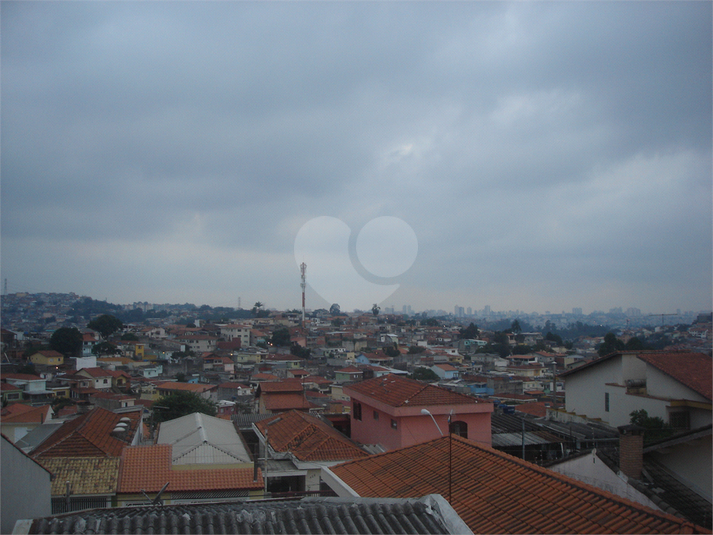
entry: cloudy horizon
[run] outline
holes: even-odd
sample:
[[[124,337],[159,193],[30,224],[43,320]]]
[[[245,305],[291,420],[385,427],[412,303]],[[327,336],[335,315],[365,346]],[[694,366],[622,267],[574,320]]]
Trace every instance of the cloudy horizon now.
[[[2,246],[1,271],[10,291],[73,292],[115,302],[193,303],[246,308],[258,300],[277,309],[301,307],[300,274],[294,246],[301,227],[318,217],[337,218],[350,228],[352,245],[361,228],[377,218],[397,217],[413,229],[419,250],[409,270],[387,283],[400,285],[380,306],[453,310],[453,306],[531,311],[636,307],[651,313],[710,310],[713,293],[711,2],[13,2],[0,3],[2,31]],[[328,297],[318,295],[320,269],[307,265],[307,308],[329,307]]]

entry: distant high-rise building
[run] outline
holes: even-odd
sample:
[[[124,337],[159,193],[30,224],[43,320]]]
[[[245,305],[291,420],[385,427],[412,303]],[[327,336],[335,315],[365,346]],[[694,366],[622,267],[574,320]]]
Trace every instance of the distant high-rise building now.
[[[626,315],[632,317],[640,317],[641,315],[641,310],[637,308],[632,307],[628,307],[626,311]]]
[[[574,307],[572,310],[572,314],[577,315],[581,315],[583,314],[582,309],[581,307]]]
[[[402,313],[406,315],[410,315],[412,314],[412,310],[411,305],[403,305],[402,309]]]
[[[472,307],[467,307],[467,315],[470,316],[472,315]]]
[[[489,305],[485,305],[484,310],[484,316],[490,316],[491,314],[491,306]]]
[[[454,311],[454,315],[457,317],[463,317],[465,313],[465,311],[464,307],[456,305],[455,304]]]

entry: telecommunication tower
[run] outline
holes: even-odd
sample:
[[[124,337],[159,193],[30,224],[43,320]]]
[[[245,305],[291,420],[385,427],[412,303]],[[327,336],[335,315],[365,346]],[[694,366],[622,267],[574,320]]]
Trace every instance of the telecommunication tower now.
[[[306,278],[306,265],[303,261],[300,266],[301,276],[302,301],[302,322],[303,328],[305,323],[305,300]]]

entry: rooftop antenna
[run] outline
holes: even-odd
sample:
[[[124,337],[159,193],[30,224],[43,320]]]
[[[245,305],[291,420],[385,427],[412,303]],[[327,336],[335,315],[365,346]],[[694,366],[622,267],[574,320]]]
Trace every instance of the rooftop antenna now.
[[[302,303],[302,326],[304,329],[305,321],[305,300],[306,278],[306,265],[303,261],[300,266],[301,276]]]

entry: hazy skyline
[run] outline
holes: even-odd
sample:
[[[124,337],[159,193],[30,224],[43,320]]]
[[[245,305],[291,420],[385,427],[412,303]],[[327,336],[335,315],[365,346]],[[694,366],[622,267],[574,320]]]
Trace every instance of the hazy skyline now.
[[[295,239],[305,223],[322,216],[340,219],[356,234],[370,221],[387,216],[399,218],[413,228],[419,251],[409,270],[391,281],[400,287],[380,305],[452,311],[454,306],[532,311],[636,307],[648,313],[710,309],[713,291],[711,2],[0,2],[2,21],[1,270],[10,291],[74,292],[115,302],[195,303],[248,308],[257,300],[274,309],[301,306]],[[307,306],[313,309],[330,306],[312,290],[308,265]]]

